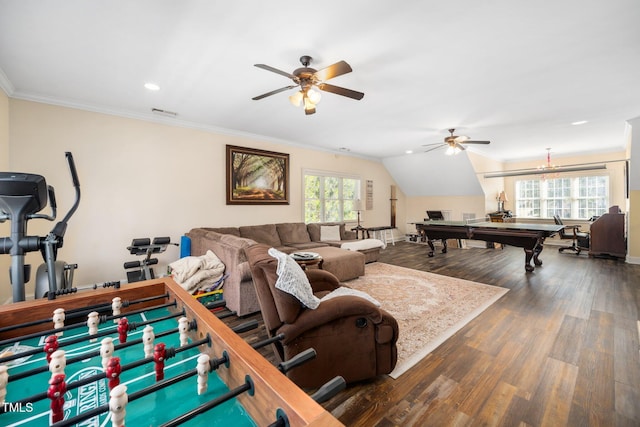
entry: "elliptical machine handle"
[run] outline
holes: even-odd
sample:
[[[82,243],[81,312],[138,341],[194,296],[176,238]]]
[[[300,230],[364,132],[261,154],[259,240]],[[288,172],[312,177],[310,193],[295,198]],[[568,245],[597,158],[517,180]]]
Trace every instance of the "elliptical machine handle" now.
[[[70,152],[65,152],[65,153],[71,174],[74,187],[79,187],[80,185],[75,165],[72,153]]]
[[[74,187],[76,191],[76,194],[74,203],[61,221],[56,224],[50,234],[60,239],[60,241],[57,247],[62,247],[62,239],[66,231],[68,221],[78,208],[81,194],[80,189],[80,185],[72,153],[70,152],[65,152]]]

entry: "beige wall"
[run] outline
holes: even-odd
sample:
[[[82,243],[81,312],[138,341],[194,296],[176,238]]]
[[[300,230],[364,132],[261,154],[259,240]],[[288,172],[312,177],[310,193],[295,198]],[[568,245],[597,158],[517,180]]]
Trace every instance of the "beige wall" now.
[[[73,201],[73,191],[64,156],[65,150],[73,153],[81,182],[82,198],[79,209],[69,223],[64,246],[59,253],[59,259],[80,264],[76,281],[78,285],[126,278],[122,263],[133,259],[126,250],[132,238],[169,235],[176,243],[183,233],[196,226],[228,226],[297,221],[303,218],[301,175],[303,168],[360,175],[362,181],[373,180],[374,210],[363,212],[364,225],[389,225],[390,187],[394,182],[381,163],[347,156],[196,130],[13,99],[10,103],[11,113],[11,169],[41,174],[55,187],[60,219]],[[290,153],[290,206],[226,206],[225,201],[225,144]],[[36,219],[29,224],[29,234],[44,235],[52,228],[52,223]],[[404,196],[398,191],[398,225],[405,222]],[[165,263],[177,259],[179,251],[171,246],[159,259]],[[38,253],[30,253],[28,259],[35,267],[43,261]],[[0,273],[0,283],[8,282],[8,275]],[[27,287],[27,295],[33,293],[33,279]],[[10,295],[4,285],[0,291]]]

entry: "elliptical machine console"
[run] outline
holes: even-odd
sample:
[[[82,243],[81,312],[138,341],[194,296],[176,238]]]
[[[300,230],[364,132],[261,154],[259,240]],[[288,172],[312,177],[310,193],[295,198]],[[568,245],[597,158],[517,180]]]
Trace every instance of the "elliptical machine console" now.
[[[31,266],[25,263],[25,254],[34,251],[40,251],[46,264],[38,269],[35,298],[47,297],[54,300],[58,289],[70,288],[75,265],[68,265],[62,261],[57,261],[57,250],[62,247],[68,221],[77,209],[80,199],[80,186],[72,154],[67,151],[65,154],[75,190],[75,199],[74,203],[63,219],[57,223],[47,236],[27,236],[27,222],[32,219],[44,219],[54,222],[57,212],[54,187],[47,185],[44,177],[36,174],[4,172],[0,172],[0,222],[11,221],[11,236],[0,238],[0,254],[9,254],[12,258],[10,274],[14,302],[25,301],[25,284],[30,280]],[[51,210],[51,215],[38,213],[47,205],[48,199]]]

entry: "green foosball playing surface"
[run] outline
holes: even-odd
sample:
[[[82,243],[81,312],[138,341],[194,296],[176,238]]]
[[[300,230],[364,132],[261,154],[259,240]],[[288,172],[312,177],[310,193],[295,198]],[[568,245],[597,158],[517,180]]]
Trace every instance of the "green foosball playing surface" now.
[[[0,416],[0,426],[51,426],[51,400],[46,396],[51,376],[49,369],[14,380],[10,377],[48,366],[44,350],[36,354],[7,362],[9,378],[4,404]],[[80,356],[80,361],[66,364],[65,372],[66,392],[64,396],[64,421],[109,403],[109,382],[105,377],[76,388],[71,387],[75,381],[104,373],[100,352],[102,336],[94,342],[85,341],[65,346],[65,341],[88,335],[87,326],[82,325],[67,331],[57,339],[68,360]],[[125,408],[126,413],[124,422],[126,426],[160,426],[229,391],[214,370],[207,377],[207,391],[198,396],[197,387],[198,376],[194,375],[176,383],[129,402]],[[187,426],[254,426],[255,424],[234,397],[233,398],[181,424]],[[128,396],[156,384],[155,362],[150,362],[120,373],[120,384],[126,385]],[[179,352],[164,362],[164,379],[168,380],[176,376],[195,369],[200,350],[196,347]],[[178,317],[152,323],[156,336],[164,331],[177,330],[173,333],[155,339],[155,344],[164,343],[167,348],[179,349]],[[35,348],[43,348],[46,336],[22,340],[0,348],[0,354],[20,353]],[[145,358],[143,343],[139,343],[122,349],[115,349],[113,356],[120,357],[122,367]],[[130,324],[167,317],[171,313],[165,308],[147,310],[141,314],[127,316]],[[111,426],[109,410],[73,425],[86,426]],[[110,322],[99,325],[99,331],[114,330],[108,335],[116,346],[120,343],[116,324]],[[142,327],[128,333],[127,342],[142,338]],[[37,400],[31,398],[44,393],[45,397]],[[94,356],[89,356],[90,352],[99,352]]]

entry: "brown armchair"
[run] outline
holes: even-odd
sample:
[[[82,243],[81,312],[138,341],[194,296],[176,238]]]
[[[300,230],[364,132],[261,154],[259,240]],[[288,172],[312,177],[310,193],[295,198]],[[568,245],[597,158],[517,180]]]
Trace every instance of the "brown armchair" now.
[[[270,337],[284,333],[284,339],[274,344],[274,351],[279,361],[285,361],[309,348],[315,348],[317,355],[315,359],[287,372],[287,376],[301,387],[316,388],[339,374],[349,383],[392,372],[397,360],[396,342],[398,337],[398,326],[396,320],[388,313],[365,299],[353,296],[341,296],[324,301],[315,309],[307,309],[293,296],[275,288],[278,261],[267,253],[269,245],[257,244],[245,249],[267,332]],[[306,273],[315,295],[320,298],[341,286],[335,276],[325,270],[309,269]]]

